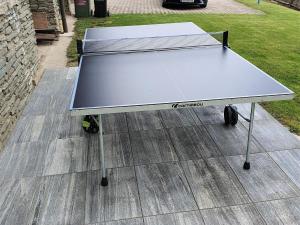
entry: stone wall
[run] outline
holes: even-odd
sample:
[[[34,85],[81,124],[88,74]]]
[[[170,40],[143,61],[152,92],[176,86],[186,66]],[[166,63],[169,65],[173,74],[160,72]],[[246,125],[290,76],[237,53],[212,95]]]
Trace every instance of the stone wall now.
[[[32,82],[32,78],[36,71],[38,66],[38,57],[36,45],[35,34],[28,0],[20,0],[16,1],[8,0],[1,1],[0,6],[0,150],[2,149],[3,145],[21,112],[24,107],[25,102],[33,87]]]
[[[47,14],[47,18],[50,26],[54,26],[57,30],[62,32],[63,30],[62,22],[60,13],[59,4],[58,0],[29,0],[30,4],[31,11],[34,12],[44,12]]]
[[[300,0],[276,0],[276,1],[285,5],[289,5],[288,6],[296,8],[300,10]]]
[[[65,8],[65,12],[70,15],[71,13],[70,9],[69,0],[64,0]]]
[[[296,9],[300,9],[300,0],[289,0],[289,4],[293,7],[298,8]]]

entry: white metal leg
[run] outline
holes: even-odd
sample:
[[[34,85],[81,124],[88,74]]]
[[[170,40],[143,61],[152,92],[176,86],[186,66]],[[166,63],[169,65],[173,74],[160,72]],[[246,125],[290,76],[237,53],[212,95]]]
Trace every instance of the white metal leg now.
[[[252,139],[252,133],[254,120],[255,104],[256,103],[251,103],[250,122],[249,120],[249,124],[248,135],[247,145],[246,158],[243,168],[246,170],[250,169],[249,155],[250,153],[250,147]]]
[[[103,186],[107,186],[108,184],[107,176],[106,171],[105,159],[103,143],[103,131],[102,124],[101,113],[98,118],[99,134],[99,142],[100,156],[101,168],[102,176],[101,185]]]

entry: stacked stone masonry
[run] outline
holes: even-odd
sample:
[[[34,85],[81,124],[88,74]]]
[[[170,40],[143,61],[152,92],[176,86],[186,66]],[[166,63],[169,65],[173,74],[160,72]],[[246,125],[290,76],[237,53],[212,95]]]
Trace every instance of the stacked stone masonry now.
[[[59,4],[58,0],[29,0],[30,4],[31,11],[34,12],[44,12],[47,14],[47,18],[49,23],[49,26],[52,26],[56,28],[57,30],[62,32],[63,30],[61,17],[60,13]]]
[[[300,10],[300,0],[275,0],[278,2],[282,3],[291,7],[292,7],[296,8]]]
[[[32,82],[32,78],[37,70],[39,60],[36,45],[35,34],[28,0],[10,1],[6,0],[0,3],[0,150],[1,150],[7,138],[17,119],[20,115],[25,104],[27,98],[31,92],[33,87]]]

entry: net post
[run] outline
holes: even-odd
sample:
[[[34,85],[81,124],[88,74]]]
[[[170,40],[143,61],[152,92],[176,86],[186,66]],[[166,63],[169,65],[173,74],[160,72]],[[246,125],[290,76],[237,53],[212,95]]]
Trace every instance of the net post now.
[[[83,45],[82,40],[78,40],[76,41],[77,45],[77,54],[82,55],[83,53]]]
[[[76,40],[77,48],[77,52],[78,56],[77,61],[78,59],[78,66],[80,64],[80,60],[81,56],[83,53],[83,45],[82,40]]]
[[[223,47],[229,47],[228,42],[228,31],[224,31],[223,34]]]

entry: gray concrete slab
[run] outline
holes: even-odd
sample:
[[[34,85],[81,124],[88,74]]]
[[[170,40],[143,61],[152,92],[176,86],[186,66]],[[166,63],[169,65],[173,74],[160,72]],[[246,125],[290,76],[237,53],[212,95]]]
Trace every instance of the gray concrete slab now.
[[[244,161],[244,156],[233,156],[227,157],[227,160],[247,192],[252,200],[252,201],[256,202],[284,198],[292,197],[296,197],[300,195],[300,190],[277,165],[268,155],[267,153],[260,153],[256,154],[252,154],[250,159],[251,163],[251,170],[243,170],[242,165]]]
[[[204,126],[194,126],[192,127],[181,127],[170,129],[168,131],[171,140],[173,144],[177,154],[180,160],[192,160],[206,158],[221,156],[219,149]]]
[[[154,130],[140,131],[130,132],[130,137],[133,154],[134,160],[135,165],[164,162],[177,161],[178,159],[174,148],[171,142],[168,137],[166,130],[158,129],[160,130]]]
[[[212,224],[233,225],[238,225],[242,224],[253,225],[264,225],[265,223],[264,221],[256,209],[253,205],[239,205],[237,206],[233,206],[229,207],[219,208],[203,210],[201,212],[203,216],[204,220],[206,224]]]
[[[182,169],[181,168],[178,163],[174,162],[175,163],[154,164],[137,166],[136,171],[139,190],[143,215],[146,216],[184,211],[196,210],[197,206]]]
[[[248,195],[239,181],[229,166],[224,158],[210,158],[205,161],[203,160],[191,161],[183,162],[181,163],[184,169],[186,175],[191,187],[193,193],[200,209],[220,207],[223,206],[237,205],[241,204],[250,203],[250,199]]]
[[[91,171],[87,173],[87,186],[86,190],[85,213],[85,223],[91,223],[124,219],[131,218],[140,217],[142,216],[140,203],[136,180],[135,176],[135,172],[133,167],[125,167],[121,168],[110,169],[108,172],[109,187],[104,187],[100,185],[101,179],[101,171]]]
[[[291,199],[285,199],[272,201],[257,203],[256,206],[259,211],[267,223],[267,225],[282,224],[289,224],[294,225],[299,224],[300,218],[300,198],[295,198]]]
[[[280,167],[289,177],[300,189],[300,175],[299,177],[300,171],[300,149],[293,149],[295,150],[290,150],[280,151],[270,152],[269,154],[273,159]]]
[[[206,126],[208,130],[209,133],[219,148],[219,149],[223,154],[228,156],[233,155],[240,155],[245,154],[246,150],[247,140],[247,136],[248,134],[247,129],[245,129],[241,123],[237,123],[236,126],[227,126],[223,123],[224,124],[220,124],[208,125]],[[250,145],[250,153],[253,153],[264,152],[264,150],[260,144],[254,139],[252,139],[252,141]]]
[[[146,225],[178,225],[182,224],[189,225],[204,225],[202,217],[199,211],[189,211],[191,212],[176,213],[172,214],[162,215],[147,217],[144,218],[145,224]]]

